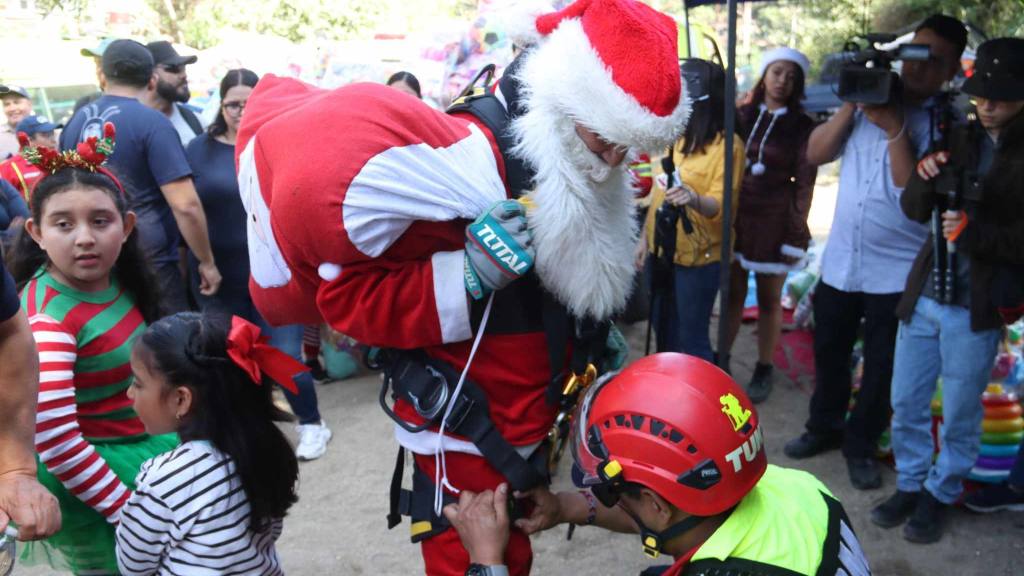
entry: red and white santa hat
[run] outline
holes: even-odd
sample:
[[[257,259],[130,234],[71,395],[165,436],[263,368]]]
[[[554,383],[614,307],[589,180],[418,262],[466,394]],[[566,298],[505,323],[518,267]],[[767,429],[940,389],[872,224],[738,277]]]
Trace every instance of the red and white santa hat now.
[[[678,62],[677,25],[674,19],[636,0],[579,0],[561,10],[536,17],[532,31],[537,35],[537,45],[523,64],[519,77],[528,99],[527,107],[551,106],[598,134],[607,141],[644,150],[660,149],[673,143],[683,131],[690,110],[684,95]]]

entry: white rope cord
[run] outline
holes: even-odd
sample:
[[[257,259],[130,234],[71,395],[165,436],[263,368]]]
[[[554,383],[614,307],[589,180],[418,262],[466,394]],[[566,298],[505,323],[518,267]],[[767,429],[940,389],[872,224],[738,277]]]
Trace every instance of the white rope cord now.
[[[446,409],[439,428],[437,438],[437,446],[435,452],[435,486],[434,511],[439,517],[442,513],[443,503],[443,492],[445,487],[458,495],[460,491],[448,482],[444,444],[444,436],[447,420],[454,406],[454,400],[459,397],[470,368],[486,328],[495,295],[492,291],[486,306],[466,364],[460,376],[459,380]]]

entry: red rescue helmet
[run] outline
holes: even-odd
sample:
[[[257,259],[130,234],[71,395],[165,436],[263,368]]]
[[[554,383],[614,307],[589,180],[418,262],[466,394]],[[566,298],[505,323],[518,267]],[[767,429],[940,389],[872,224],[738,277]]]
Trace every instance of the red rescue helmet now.
[[[615,377],[591,386],[577,410],[573,423],[571,445],[583,486],[589,486],[606,505],[614,505],[618,497],[616,488],[626,482],[640,484],[653,490],[683,511],[693,516],[712,516],[729,510],[751,491],[765,471],[767,464],[758,417],[748,397],[732,378],[717,367],[699,358],[677,353],[659,353],[636,361]]]

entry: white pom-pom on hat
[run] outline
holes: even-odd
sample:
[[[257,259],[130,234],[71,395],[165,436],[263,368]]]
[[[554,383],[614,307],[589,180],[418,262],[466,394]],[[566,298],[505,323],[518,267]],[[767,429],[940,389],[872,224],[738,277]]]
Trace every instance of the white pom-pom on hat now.
[[[522,48],[537,44],[542,37],[536,26],[536,22],[538,17],[555,11],[550,2],[543,0],[514,0],[505,3],[501,10],[497,14],[508,36],[517,47]]]

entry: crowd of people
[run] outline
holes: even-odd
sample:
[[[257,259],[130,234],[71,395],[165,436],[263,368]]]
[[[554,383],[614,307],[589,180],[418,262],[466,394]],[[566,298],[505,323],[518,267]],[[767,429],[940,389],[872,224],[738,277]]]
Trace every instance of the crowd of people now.
[[[319,412],[314,382],[325,378],[319,355],[321,322],[371,347],[368,364],[381,371],[399,450],[390,496],[389,528],[408,516],[428,574],[489,576],[528,575],[532,561],[529,535],[564,523],[639,534],[644,552],[675,559],[651,574],[750,573],[870,575],[869,561],[839,500],[812,474],[767,463],[757,408],[772,392],[786,275],[807,265],[811,237],[807,222],[818,166],[841,159],[837,205],[814,296],[815,385],[805,432],[785,445],[786,457],[798,461],[841,447],[853,488],[881,488],[877,445],[890,424],[897,479],[894,494],[871,511],[871,521],[919,544],[942,539],[946,509],[963,499],[963,483],[978,456],[984,392],[1004,323],[1024,310],[1024,143],[1024,39],[997,38],[979,46],[974,73],[963,86],[972,108],[960,111],[943,92],[958,72],[968,32],[955,18],[936,14],[918,25],[912,43],[929,46],[929,59],[905,62],[886,105],[846,104],[820,125],[802,110],[809,58],[788,46],[763,52],[758,83],[740,102],[726,101],[726,71],[716,62],[678,58],[676,21],[635,0],[581,0],[560,11],[533,15],[502,78],[480,77],[445,114],[422,103],[416,76],[400,71],[381,85],[358,84],[329,91],[243,69],[229,70],[219,84],[219,110],[208,127],[189,106],[188,58],[165,41],[108,40],[82,54],[95,60],[100,92],[82,99],[65,127],[37,114],[25,88],[0,86],[6,120],[0,138],[0,235],[5,253],[0,285],[0,509],[27,542],[20,558],[81,574],[282,574],[275,543],[298,496],[299,461],[322,457],[333,435]],[[657,353],[624,366],[625,345],[612,320],[624,309],[637,273],[648,283]],[[757,357],[751,380],[741,387],[729,374],[750,274],[755,274],[758,312]],[[1024,509],[1024,442],[1009,480],[965,496],[973,510]],[[730,284],[726,349],[714,350],[708,335],[723,273]],[[550,478],[565,447],[579,491],[551,493]],[[940,378],[944,397],[941,450],[934,460],[930,405]],[[737,109],[733,173],[727,176],[724,111]],[[864,375],[851,408],[851,353],[863,338]],[[637,182],[654,176],[655,186],[637,227]],[[298,423],[298,445],[292,448],[279,423]],[[731,263],[721,259],[725,229],[734,240]],[[412,452],[412,489],[403,489],[407,452]],[[724,180],[738,189],[725,210]],[[274,404],[275,383],[292,414]]]

